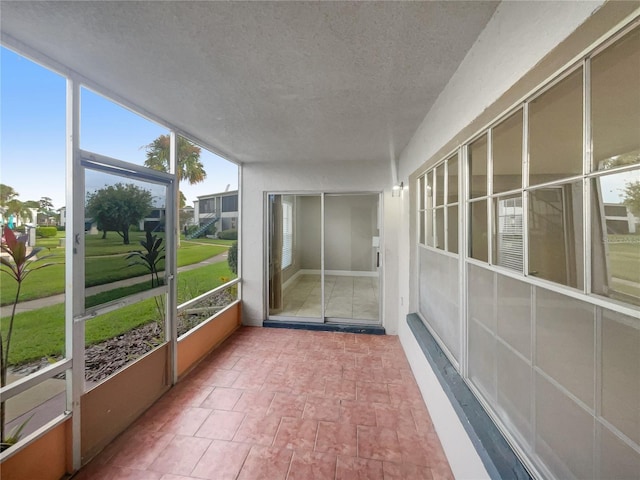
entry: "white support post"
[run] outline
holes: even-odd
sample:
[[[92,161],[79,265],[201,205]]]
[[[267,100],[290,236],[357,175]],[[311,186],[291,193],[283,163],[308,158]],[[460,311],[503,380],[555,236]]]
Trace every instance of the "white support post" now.
[[[66,372],[67,392],[67,410],[72,412],[72,470],[78,470],[81,466],[81,420],[80,399],[85,390],[84,361],[84,344],[85,330],[84,321],[77,322],[73,320],[84,312],[85,289],[84,278],[85,274],[84,203],[84,173],[80,163],[79,145],[80,103],[80,85],[74,78],[67,78],[66,114],[66,224],[65,247],[65,356],[73,360],[71,370]]]
[[[170,347],[170,358],[171,380],[172,385],[176,384],[178,380],[177,310],[177,250],[179,231],[178,224],[179,212],[177,207],[179,194],[176,181],[178,177],[177,162],[177,135],[175,131],[170,131],[170,140],[169,172],[175,176],[173,180],[167,188],[166,214],[165,223],[166,253],[165,257],[166,275],[168,286],[167,309],[165,319],[165,329]]]
[[[238,165],[238,210],[237,233],[237,247],[236,254],[237,278],[242,279],[242,260],[243,230],[242,222],[243,216],[242,211],[243,213],[243,169],[242,165]],[[237,299],[242,300],[243,286],[242,282],[239,282],[237,290]]]

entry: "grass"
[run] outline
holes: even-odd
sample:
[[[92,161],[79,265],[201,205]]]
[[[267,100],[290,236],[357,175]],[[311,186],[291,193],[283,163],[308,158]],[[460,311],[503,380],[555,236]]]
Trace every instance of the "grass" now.
[[[202,238],[198,238],[190,240],[185,240],[183,236],[180,242],[185,243],[193,242],[191,243],[205,243],[217,245],[224,245],[231,246],[237,240],[226,240],[218,239]]]
[[[640,300],[640,242],[636,243],[631,243],[638,236],[615,236],[627,238],[616,238],[620,243],[611,243],[612,234],[609,237],[609,256],[611,276],[613,277],[612,286],[617,292],[630,296],[630,298],[622,297],[621,300],[626,301],[631,301],[637,305]],[[623,280],[618,282],[617,278]],[[617,297],[614,291],[613,296]],[[632,282],[631,284],[623,282]]]
[[[64,348],[64,302],[58,305],[16,314],[10,356],[10,364],[20,364],[45,357],[52,357],[62,355]],[[85,322],[85,341],[87,345],[98,343],[155,320],[158,315],[153,297],[146,300],[100,316]],[[181,302],[194,297],[222,284],[221,277],[233,278],[234,276],[229,270],[226,262],[221,262],[178,274],[178,296]],[[117,289],[87,298],[87,305],[92,306],[104,303],[112,299],[134,293],[137,286]],[[8,320],[3,318],[0,327],[4,336],[8,328]]]
[[[20,301],[26,301],[63,293],[65,281],[64,248],[58,247],[50,251],[51,257],[45,261],[56,263],[55,265],[32,272],[24,283],[21,290]],[[148,275],[148,270],[141,266],[128,267],[123,252],[114,255],[87,257],[85,262],[86,276],[85,280],[86,286],[95,286],[141,275]],[[194,264],[217,255],[226,251],[227,247],[222,246],[189,244],[184,243],[178,250],[177,262],[179,267]],[[8,276],[3,275],[0,285],[0,305],[11,304],[15,297],[16,287],[15,282],[11,281]],[[140,248],[139,243],[124,246],[127,252]],[[105,250],[113,249],[113,245],[106,245]]]
[[[609,244],[609,253],[612,276],[623,279],[640,283],[640,244]]]

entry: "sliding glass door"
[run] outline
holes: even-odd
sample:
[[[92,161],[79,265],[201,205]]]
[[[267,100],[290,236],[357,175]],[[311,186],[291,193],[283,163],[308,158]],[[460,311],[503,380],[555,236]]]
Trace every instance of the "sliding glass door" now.
[[[379,194],[361,194],[269,194],[268,199],[268,219],[269,231],[268,254],[268,302],[270,319],[309,322],[380,323],[379,266]]]
[[[325,317],[333,321],[356,323],[366,322],[376,323],[379,318],[378,272],[379,255],[378,204],[379,194],[336,195],[325,195],[324,235],[325,267],[324,273]]]
[[[289,195],[273,194],[268,197],[269,204],[268,301],[270,317],[282,317],[303,318],[307,321],[322,322],[322,308],[321,253],[321,223],[322,199],[321,195]]]

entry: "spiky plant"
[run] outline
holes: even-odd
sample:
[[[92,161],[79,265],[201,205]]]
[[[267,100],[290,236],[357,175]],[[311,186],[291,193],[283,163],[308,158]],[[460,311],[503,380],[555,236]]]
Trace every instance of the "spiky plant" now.
[[[145,240],[140,240],[140,243],[144,250],[132,251],[124,258],[131,260],[127,266],[141,265],[148,269],[151,275],[151,288],[157,287],[161,285],[159,273],[159,266],[161,261],[165,258],[164,247],[162,244],[162,239],[156,235],[152,235],[151,231],[147,230]],[[160,299],[154,297],[159,315],[161,320],[164,320],[164,303],[161,296]]]
[[[26,278],[34,271],[53,265],[53,263],[37,263],[51,256],[36,257],[43,249],[39,247],[32,248],[30,252],[26,244],[27,234],[17,237],[10,228],[5,228],[3,239],[0,248],[3,255],[0,257],[1,271],[11,277],[17,284],[16,292],[9,323],[6,339],[0,334],[0,378],[2,387],[6,386],[9,361],[10,344],[13,332],[15,314],[20,295],[21,287]],[[7,448],[12,444],[7,442],[5,434],[5,402],[0,402],[0,435],[1,451]]]

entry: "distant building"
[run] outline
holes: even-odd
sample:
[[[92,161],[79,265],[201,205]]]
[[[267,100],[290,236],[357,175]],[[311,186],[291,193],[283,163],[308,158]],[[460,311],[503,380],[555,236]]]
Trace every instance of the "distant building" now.
[[[626,205],[622,204],[604,203],[604,209],[605,217],[608,234],[635,234],[637,231],[637,227],[640,223],[640,219],[633,214]]]
[[[200,226],[210,225],[214,227],[216,234],[224,230],[237,229],[238,217],[238,190],[223,192],[199,196],[194,203],[194,218],[196,223]]]

